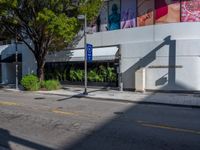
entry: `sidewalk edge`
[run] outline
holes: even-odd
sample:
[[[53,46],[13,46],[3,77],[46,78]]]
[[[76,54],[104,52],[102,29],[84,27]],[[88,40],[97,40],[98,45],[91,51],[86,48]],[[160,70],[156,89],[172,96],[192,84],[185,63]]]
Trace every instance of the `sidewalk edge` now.
[[[125,103],[143,104],[156,105],[172,106],[177,107],[181,107],[196,108],[200,108],[200,106],[199,105],[195,105],[181,104],[166,103],[158,102],[148,101],[150,102],[146,101],[135,101],[124,99],[118,99],[110,98],[94,97],[90,96],[81,94],[74,95],[66,94],[62,94],[48,93],[44,93],[40,92],[42,93],[38,92],[41,94],[48,95],[66,96],[71,96],[71,98],[86,98],[95,100],[108,101],[114,102]]]

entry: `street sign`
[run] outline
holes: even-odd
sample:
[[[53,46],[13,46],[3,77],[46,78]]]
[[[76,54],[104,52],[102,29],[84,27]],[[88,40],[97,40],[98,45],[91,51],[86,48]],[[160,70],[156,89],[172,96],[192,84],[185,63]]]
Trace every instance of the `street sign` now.
[[[91,44],[87,44],[87,62],[92,62],[93,60],[93,45]]]

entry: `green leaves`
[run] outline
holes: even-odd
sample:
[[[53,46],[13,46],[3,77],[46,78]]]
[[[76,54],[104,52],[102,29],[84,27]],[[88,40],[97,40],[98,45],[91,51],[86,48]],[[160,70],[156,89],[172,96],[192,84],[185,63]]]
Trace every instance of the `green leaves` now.
[[[61,37],[66,41],[64,42],[70,43],[73,39],[77,31],[78,27],[78,23],[76,18],[72,17],[70,18],[68,17],[64,14],[59,14],[58,16],[52,17],[52,19],[48,25],[48,27],[49,31],[53,33],[57,36]]]
[[[99,11],[102,5],[102,0],[87,0],[87,2],[82,2],[82,5],[80,7],[80,14],[86,14],[87,16],[88,21],[92,22],[93,21],[94,21],[99,14]]]
[[[70,73],[70,79],[73,81],[83,81],[84,77],[84,70],[78,69],[75,70],[74,68],[71,68]]]
[[[116,82],[117,80],[117,76],[114,68],[112,67],[106,67],[102,65],[99,65],[101,66],[91,69],[88,70],[88,81],[93,82]],[[84,70],[78,69],[77,68],[75,69],[72,67],[70,70],[70,77],[71,81],[83,81],[84,77]]]
[[[72,0],[0,0],[0,16],[1,14],[0,22],[0,26],[6,26],[7,29],[14,29],[12,30],[8,30],[14,34],[15,28],[19,28],[17,30],[23,31],[25,33],[20,35],[22,39],[29,37],[33,42],[35,46],[39,42],[42,42],[46,40],[51,39],[48,43],[49,48],[53,45],[54,49],[56,44],[60,45],[62,41],[65,45],[70,44],[76,35],[80,28],[80,23],[77,19],[77,15],[82,14],[87,14],[88,21],[93,21],[97,16],[102,3],[101,0],[81,0],[77,6],[72,4]]]
[[[81,1],[77,6],[72,3],[73,0],[0,0],[0,28],[14,36],[17,35],[27,46],[33,53],[35,57],[38,64],[44,63],[46,54],[51,50],[62,50],[68,46],[75,38],[81,26],[77,18],[78,14],[87,14],[88,21],[92,21],[98,15],[99,9],[101,5],[101,0],[87,0]],[[27,43],[27,39],[31,40],[31,42]]]
[[[9,6],[11,8],[16,8],[18,4],[18,0],[0,0],[0,5],[3,5],[8,7]]]

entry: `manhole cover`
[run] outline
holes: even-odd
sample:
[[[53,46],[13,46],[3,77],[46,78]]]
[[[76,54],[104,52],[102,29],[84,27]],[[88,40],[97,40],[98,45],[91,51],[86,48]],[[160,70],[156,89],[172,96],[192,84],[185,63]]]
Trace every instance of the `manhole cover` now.
[[[123,112],[114,112],[114,114],[119,115],[123,115],[125,113]]]
[[[79,92],[83,90],[81,90],[74,90],[72,91]]]
[[[37,100],[42,100],[46,98],[44,97],[37,97],[33,99]]]
[[[55,109],[63,109],[63,107],[58,107]]]

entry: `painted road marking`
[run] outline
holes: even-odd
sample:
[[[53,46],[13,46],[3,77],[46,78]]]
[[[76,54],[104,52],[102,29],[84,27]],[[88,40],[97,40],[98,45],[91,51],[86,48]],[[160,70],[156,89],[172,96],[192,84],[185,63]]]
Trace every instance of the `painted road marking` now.
[[[57,110],[53,110],[51,111],[57,114],[59,114],[71,116],[75,116],[76,115],[77,117],[78,114],[72,112],[68,112]]]
[[[78,116],[78,113],[70,112],[63,111],[59,110],[51,110],[51,112],[58,114],[70,116]],[[2,101],[0,101],[0,106],[20,106],[20,105],[14,102]],[[41,110],[45,110],[46,109],[36,108],[31,107],[31,109]],[[46,110],[48,110],[47,108]]]
[[[195,134],[200,135],[200,131],[189,129],[179,128],[165,125],[161,125],[155,124],[146,123],[143,121],[136,121],[139,123],[143,126],[146,127],[155,128],[168,130],[178,132],[182,132]]]
[[[19,104],[13,102],[1,101],[0,100],[0,105],[5,106],[18,106]]]

